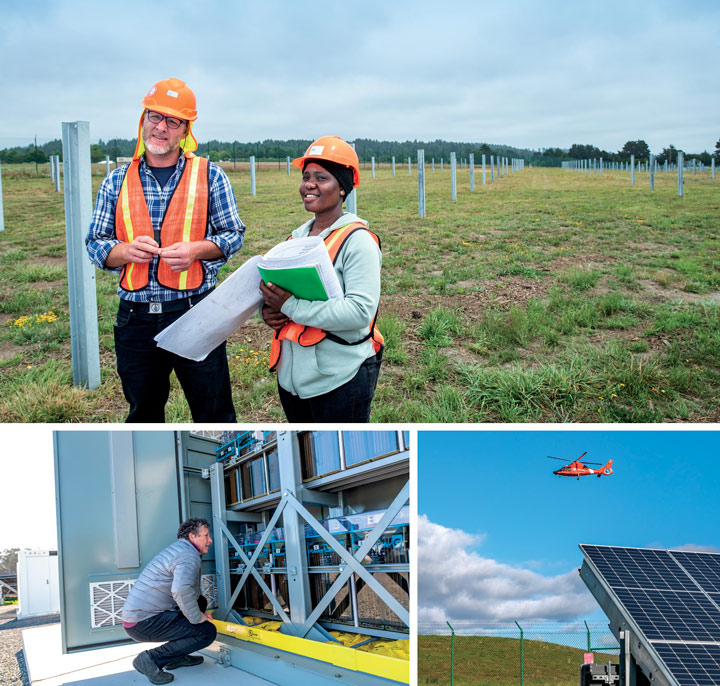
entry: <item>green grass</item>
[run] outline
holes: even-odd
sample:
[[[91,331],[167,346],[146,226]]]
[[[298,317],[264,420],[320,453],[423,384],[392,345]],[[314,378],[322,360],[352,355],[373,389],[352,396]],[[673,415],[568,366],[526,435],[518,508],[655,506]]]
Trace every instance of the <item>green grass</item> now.
[[[455,636],[454,681],[455,686],[521,686],[520,639],[478,636]],[[524,683],[533,686],[575,686],[579,681],[580,669],[584,661],[584,650],[536,640],[524,640],[523,645],[524,660],[523,667]],[[451,637],[420,635],[418,639],[418,686],[451,686]],[[618,662],[618,654],[606,653],[595,653],[596,663]]]
[[[632,188],[626,173],[611,172],[595,178],[557,169],[530,169],[482,186],[470,194],[467,171],[458,171],[458,200],[451,201],[449,171],[427,172],[427,218],[417,218],[417,179],[379,167],[374,181],[366,172],[358,192],[359,215],[368,219],[383,242],[382,295],[379,324],[387,342],[372,417],[376,422],[615,422],[720,421],[720,253],[716,250],[720,232],[720,182],[706,175],[686,178],[685,198],[678,198],[675,176],[659,174],[652,192],[641,174]],[[102,381],[95,392],[72,387],[62,194],[56,194],[47,174],[35,177],[34,169],[3,165],[3,187],[6,230],[0,234],[0,421],[123,421],[127,409],[115,371],[113,325],[117,303],[115,274],[96,272]],[[249,171],[228,169],[247,231],[244,249],[221,273],[223,279],[248,256],[266,251],[308,218],[298,198],[299,172],[288,177],[283,169],[262,169],[257,176],[257,197],[249,196]],[[228,356],[238,418],[241,422],[283,421],[274,378],[265,368],[271,334],[256,318],[229,339]],[[179,422],[190,421],[189,409],[174,380],[166,418]],[[103,177],[94,176],[94,192]]]

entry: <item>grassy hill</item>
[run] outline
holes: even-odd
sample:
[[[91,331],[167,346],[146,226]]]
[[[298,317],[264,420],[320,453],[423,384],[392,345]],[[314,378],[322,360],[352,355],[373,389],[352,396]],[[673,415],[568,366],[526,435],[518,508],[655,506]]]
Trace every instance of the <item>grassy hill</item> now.
[[[477,636],[455,636],[455,686],[519,686],[521,682],[520,639]],[[525,640],[523,645],[524,659],[524,686],[578,686],[581,666],[584,660],[584,650],[536,640]],[[429,636],[419,635],[418,640],[418,686],[449,686],[451,682],[451,636]],[[616,655],[595,652],[595,662],[619,662]]]

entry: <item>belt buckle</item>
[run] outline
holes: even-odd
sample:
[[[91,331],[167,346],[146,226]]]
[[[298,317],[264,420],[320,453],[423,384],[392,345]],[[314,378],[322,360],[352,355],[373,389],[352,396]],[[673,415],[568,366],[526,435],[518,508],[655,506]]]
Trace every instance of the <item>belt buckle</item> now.
[[[154,314],[161,314],[162,312],[162,303],[160,302],[149,302],[149,313]]]

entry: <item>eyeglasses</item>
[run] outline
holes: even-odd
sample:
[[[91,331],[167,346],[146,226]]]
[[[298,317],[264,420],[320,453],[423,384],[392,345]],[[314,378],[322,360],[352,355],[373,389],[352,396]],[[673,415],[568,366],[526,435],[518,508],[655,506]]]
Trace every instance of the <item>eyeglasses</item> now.
[[[148,120],[154,124],[158,124],[162,121],[165,120],[169,129],[178,129],[184,122],[184,120],[174,117],[162,115],[163,114],[150,110],[146,110]]]

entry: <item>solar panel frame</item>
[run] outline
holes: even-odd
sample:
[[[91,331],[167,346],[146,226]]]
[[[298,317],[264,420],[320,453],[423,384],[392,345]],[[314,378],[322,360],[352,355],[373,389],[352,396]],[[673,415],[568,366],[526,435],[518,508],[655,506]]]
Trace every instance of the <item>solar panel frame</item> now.
[[[648,669],[659,670],[680,686],[720,686],[720,554],[689,551],[676,551],[581,544],[581,549],[596,581],[590,582],[591,576],[585,579],[591,589],[598,580],[610,595],[596,595],[597,599],[612,603],[604,609],[620,623],[617,630],[627,627],[646,644],[645,657],[653,656],[653,662],[644,662]]]

